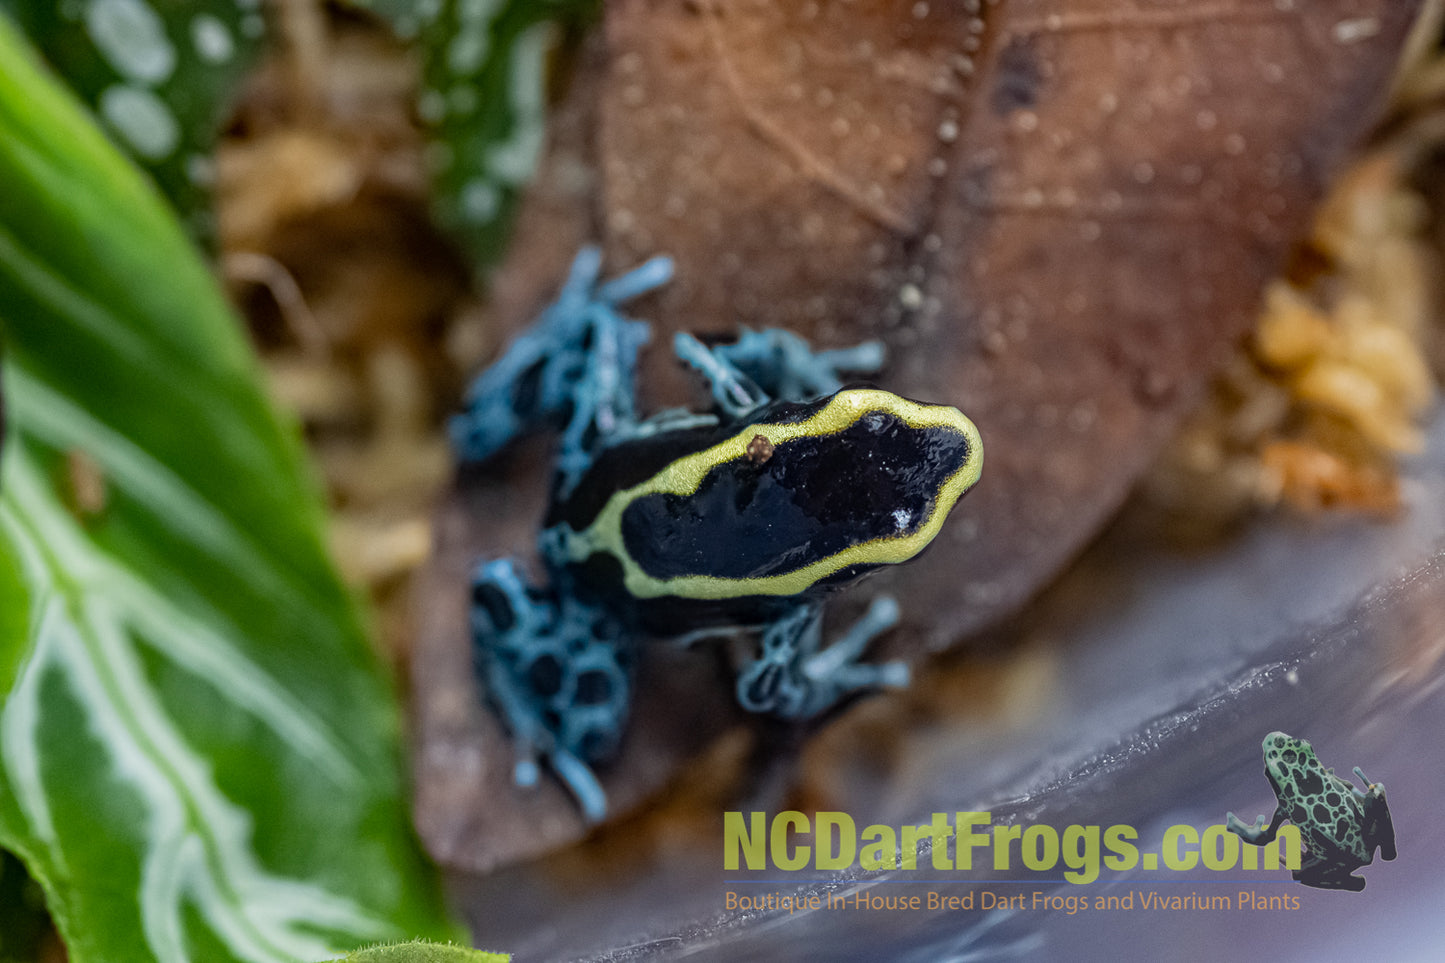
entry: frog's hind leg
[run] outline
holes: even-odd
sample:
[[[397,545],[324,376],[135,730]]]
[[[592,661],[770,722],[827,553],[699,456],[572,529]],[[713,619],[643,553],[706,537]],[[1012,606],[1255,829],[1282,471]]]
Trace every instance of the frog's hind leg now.
[[[630,656],[620,625],[602,611],[571,599],[570,595],[528,586],[511,559],[482,564],[473,578],[472,631],[477,672],[513,739],[516,757],[515,782],[526,787],[537,784],[540,760],[546,762],[565,784],[590,822],[600,821],[606,813],[606,796],[590,765],[614,753],[626,722],[631,693]]]
[[[556,457],[561,496],[565,496],[591,465],[598,451],[609,443],[636,433],[639,425],[635,401],[635,373],[639,351],[651,337],[648,323],[627,319],[615,310],[615,302],[653,288],[670,276],[672,262],[659,257],[600,288],[597,297],[586,309],[581,362],[561,389],[570,396],[571,406]]]
[[[1366,880],[1362,877],[1347,872],[1345,868],[1318,855],[1310,854],[1303,861],[1299,869],[1292,872],[1292,878],[1302,884],[1316,888],[1360,892],[1366,887]]]
[[[582,333],[587,309],[598,280],[601,258],[596,247],[580,251],[556,300],[542,311],[537,320],[510,343],[505,352],[475,379],[467,389],[464,412],[452,418],[448,427],[454,446],[462,460],[484,461],[514,439],[562,419],[571,403],[567,377],[580,367]]]
[[[576,462],[580,452],[589,459],[588,449],[597,436],[633,420],[632,375],[638,350],[648,337],[648,325],[626,319],[616,310],[620,304],[668,281],[672,271],[671,260],[657,257],[613,280],[600,284],[601,254],[595,247],[581,249],[557,298],[468,389],[465,411],[451,420],[449,429],[454,446],[464,461],[480,461],[490,457],[514,439],[549,426],[565,428],[564,457]],[[566,472],[575,471],[575,465],[563,465]]]
[[[1226,814],[1226,828],[1240,837],[1246,842],[1258,846],[1264,846],[1274,841],[1281,826],[1288,816],[1285,806],[1278,806],[1271,820],[1264,816],[1259,816],[1253,825],[1244,824],[1232,811]]]
[[[882,342],[871,341],[850,348],[816,351],[803,339],[782,329],[768,329],[760,332],[745,329],[736,341],[708,346],[686,332],[674,336],[674,349],[679,358],[703,374],[708,380],[715,405],[729,418],[740,417],[753,409],[775,400],[802,402],[834,394],[845,386],[841,376],[846,372],[865,374],[881,369],[885,354]]]
[[[821,605],[805,601],[763,631],[760,656],[741,671],[737,683],[737,699],[746,710],[794,719],[811,718],[829,709],[846,696],[860,690],[882,687],[906,688],[910,676],[907,666],[900,662],[867,664],[857,661],[871,640],[897,623],[898,609],[895,600],[881,596],[841,638],[825,648],[821,646]]]
[[[1395,859],[1397,854],[1395,834],[1392,817],[1387,804],[1384,785],[1368,779],[1360,767],[1354,767],[1354,775],[1367,786],[1365,790],[1351,786],[1353,794],[1360,804],[1363,833],[1367,848],[1372,857],[1376,845],[1380,848],[1382,858],[1387,861]]]

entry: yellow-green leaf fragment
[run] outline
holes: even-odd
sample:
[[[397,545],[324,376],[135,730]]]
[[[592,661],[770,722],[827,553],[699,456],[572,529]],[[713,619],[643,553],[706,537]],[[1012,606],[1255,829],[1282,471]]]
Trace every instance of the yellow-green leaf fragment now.
[[[362,949],[332,963],[509,963],[511,958],[509,954],[484,951],[453,945],[414,941]]]

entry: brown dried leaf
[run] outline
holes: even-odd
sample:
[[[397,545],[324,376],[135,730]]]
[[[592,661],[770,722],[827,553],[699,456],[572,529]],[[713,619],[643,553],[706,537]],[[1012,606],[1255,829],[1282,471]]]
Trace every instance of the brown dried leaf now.
[[[498,284],[503,325],[518,328],[555,287],[577,242],[600,232],[617,270],[660,252],[677,259],[677,281],[636,313],[655,322],[654,345],[666,345],[673,330],[728,332],[740,325],[790,327],[829,347],[882,336],[893,360],[879,382],[910,397],[956,403],[980,425],[988,452],[984,477],[925,559],[868,584],[899,595],[907,622],[883,647],[907,657],[942,648],[1014,611],[1097,532],[1251,322],[1263,283],[1276,271],[1330,177],[1379,107],[1416,4],[1383,0],[1251,0],[1186,4],[1119,0],[799,3],[758,0],[615,0],[607,6],[605,67],[580,71],[578,101],[600,95],[600,120],[563,113],[554,129],[562,141]],[[535,816],[497,774],[465,795],[428,794],[429,780],[458,781],[428,759],[437,731],[426,688],[464,643],[460,602],[422,634],[419,657],[422,833],[442,860],[479,868],[566,843],[582,830],[550,801]],[[634,800],[700,733],[651,735],[653,758],[630,748],[612,770],[608,788]],[[698,397],[663,348],[648,355],[643,385],[654,404]],[[523,527],[492,513],[466,539],[477,555],[529,550]],[[463,594],[461,577],[433,588],[436,598]],[[491,733],[487,759],[506,759],[504,742]],[[505,503],[495,491],[481,510],[496,514]],[[586,184],[600,170],[600,199]]]
[[[608,5],[610,56],[602,132],[606,237],[617,265],[663,251],[678,260],[678,278],[651,312],[662,344],[670,331],[782,325],[834,346],[881,335],[892,352],[882,385],[925,400],[955,402],[982,427],[987,453],[986,473],[926,559],[878,579],[901,598],[910,629],[893,637],[902,651],[943,648],[1014,610],[1064,565],[1112,512],[1254,317],[1261,286],[1276,270],[1338,164],[1380,106],[1415,4],[1247,0],[1231,3],[1076,2],[783,4],[626,0]]]
[[[434,556],[418,575],[416,640],[412,681],[416,742],[416,821],[432,857],[445,865],[479,872],[529,859],[579,838],[587,831],[573,800],[548,774],[535,790],[520,789],[512,783],[513,750],[499,721],[482,703],[472,669],[467,607],[469,577],[479,557],[530,556],[544,506],[547,445],[520,446],[482,474],[465,474],[437,517]],[[595,123],[595,86],[582,81],[553,115],[554,138],[545,165],[517,224],[514,244],[534,256],[499,277],[493,288],[493,307],[510,329],[523,326],[552,295],[579,245],[593,235],[589,211],[597,189],[591,173],[590,136]],[[624,813],[660,787],[739,715],[712,664],[681,653],[659,651],[643,668],[633,723],[616,762],[601,774],[613,815]],[[592,75],[600,69],[600,45],[592,45]]]

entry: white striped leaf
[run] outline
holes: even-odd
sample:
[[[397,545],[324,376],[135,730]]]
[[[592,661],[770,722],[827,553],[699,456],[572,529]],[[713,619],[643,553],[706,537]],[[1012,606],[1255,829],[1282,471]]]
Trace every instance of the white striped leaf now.
[[[12,29],[0,18],[0,305],[7,429],[0,465],[0,845],[17,853],[44,890],[73,961],[318,960],[379,940],[455,936],[405,816],[396,705],[367,641],[359,610],[327,559],[319,501],[294,431],[267,404],[250,350],[212,280],[159,198],[39,69]]]

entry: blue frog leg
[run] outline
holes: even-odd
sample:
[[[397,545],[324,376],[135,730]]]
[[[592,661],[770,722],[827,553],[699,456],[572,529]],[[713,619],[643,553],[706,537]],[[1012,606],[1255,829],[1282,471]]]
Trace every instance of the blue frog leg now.
[[[882,596],[874,600],[868,611],[838,640],[822,648],[821,605],[813,601],[799,601],[794,609],[762,630],[759,656],[740,671],[736,690],[739,703],[748,711],[773,714],[783,718],[802,719],[816,716],[856,691],[881,687],[900,688],[908,686],[910,672],[904,663],[865,664],[858,661],[871,640],[897,623],[899,607],[891,597]]]
[[[606,796],[590,766],[615,752],[628,716],[632,682],[630,674],[631,656],[620,623],[603,611],[572,598],[571,593],[537,589],[527,583],[510,558],[480,565],[473,578],[472,630],[476,668],[513,741],[516,756],[515,781],[525,787],[538,783],[540,762],[545,762],[567,786],[590,823],[606,817]]]
[[[709,383],[714,402],[727,417],[740,418],[753,409],[775,400],[799,402],[832,395],[844,387],[844,372],[864,374],[878,371],[886,360],[883,343],[874,340],[848,348],[815,351],[805,339],[781,329],[768,329],[760,332],[744,329],[737,340],[709,347],[683,331],[673,337],[676,356],[703,374]]]
[[[666,283],[673,271],[670,258],[655,258],[611,281],[599,283],[601,255],[597,247],[585,247],[577,254],[568,278],[554,302],[469,387],[463,412],[451,419],[448,428],[455,449],[464,461],[483,461],[520,436],[548,427],[564,427],[568,474],[578,471],[575,464],[590,461],[586,451],[594,439],[633,421],[632,374],[638,349],[647,341],[649,327],[643,322],[628,320],[616,310],[620,304]]]

